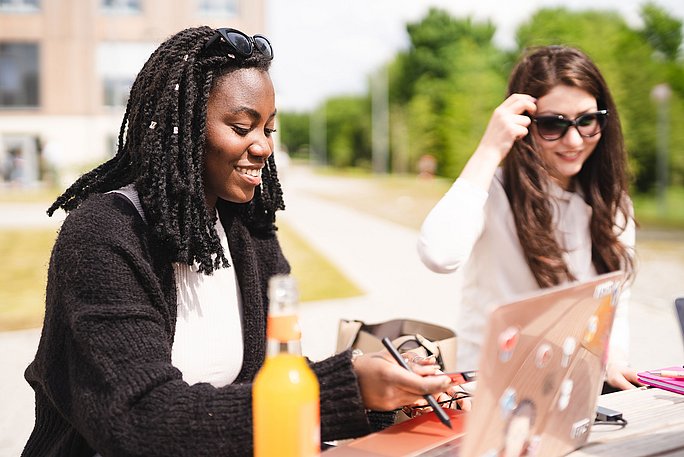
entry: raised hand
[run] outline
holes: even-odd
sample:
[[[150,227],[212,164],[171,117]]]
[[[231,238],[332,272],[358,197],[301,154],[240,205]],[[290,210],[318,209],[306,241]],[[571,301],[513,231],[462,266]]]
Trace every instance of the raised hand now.
[[[488,189],[496,169],[509,152],[515,141],[525,137],[529,132],[528,128],[531,122],[529,115],[536,113],[536,98],[526,94],[513,94],[494,110],[484,134],[477,148],[469,160],[460,176],[485,190]]]

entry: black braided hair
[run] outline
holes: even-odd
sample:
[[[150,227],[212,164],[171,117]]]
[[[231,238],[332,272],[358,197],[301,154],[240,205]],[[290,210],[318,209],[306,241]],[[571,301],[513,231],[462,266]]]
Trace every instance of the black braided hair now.
[[[132,88],[119,134],[117,154],[111,159],[83,175],[60,196],[46,212],[51,216],[59,207],[67,211],[75,209],[91,194],[107,192],[134,183],[155,238],[167,251],[171,261],[191,264],[197,262],[201,271],[208,273],[228,264],[215,229],[216,217],[207,211],[204,194],[203,176],[207,105],[210,91],[216,81],[235,70],[249,68],[268,71],[271,62],[256,50],[248,58],[234,54],[221,39],[208,48],[203,48],[216,32],[208,27],[186,29],[170,37],[154,51],[137,76]],[[228,208],[245,222],[246,226],[254,233],[261,236],[272,236],[275,229],[275,212],[285,207],[274,159],[271,154],[262,172],[262,187],[256,189],[253,200],[245,204],[230,204],[219,200],[216,205]]]

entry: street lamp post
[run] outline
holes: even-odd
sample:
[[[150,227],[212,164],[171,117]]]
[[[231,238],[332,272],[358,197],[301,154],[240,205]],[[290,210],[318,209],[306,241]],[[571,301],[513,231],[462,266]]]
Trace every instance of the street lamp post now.
[[[326,104],[325,100],[320,106],[311,112],[309,128],[310,128],[310,163],[315,166],[325,166],[327,163],[327,139]]]
[[[651,97],[657,103],[656,154],[656,172],[658,196],[658,207],[660,216],[664,216],[666,212],[666,196],[668,180],[668,160],[669,126],[669,100],[672,92],[667,83],[662,83],[655,86],[651,92]]]
[[[382,66],[371,78],[372,120],[372,168],[374,173],[380,174],[384,174],[388,172],[389,164],[389,113],[388,88],[388,70],[386,66]]]

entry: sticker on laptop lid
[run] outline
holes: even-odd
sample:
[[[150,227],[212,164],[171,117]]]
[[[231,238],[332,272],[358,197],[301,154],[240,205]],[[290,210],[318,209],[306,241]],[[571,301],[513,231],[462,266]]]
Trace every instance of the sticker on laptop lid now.
[[[505,426],[504,445],[502,452],[498,455],[509,456],[528,456],[527,449],[529,445],[531,434],[536,418],[536,405],[531,401],[526,399],[521,401],[512,413]]]
[[[540,447],[541,439],[542,439],[541,435],[532,435],[529,440],[529,442],[527,447],[525,457],[533,457],[537,456]]]
[[[502,332],[500,334],[498,338],[499,352],[499,358],[502,362],[506,362],[511,359],[512,356],[519,339],[519,328],[511,326],[507,328]]]
[[[599,317],[594,313],[588,320],[583,337],[584,344],[590,344],[593,340],[597,333],[599,326]]]
[[[517,402],[517,393],[515,389],[509,386],[503,393],[499,401],[499,405],[501,410],[501,416],[504,418],[508,418],[518,405]]]
[[[592,353],[602,358],[607,352],[607,346],[609,342],[611,327],[616,309],[614,305],[608,299],[602,299],[595,311],[589,319],[582,340],[582,345]]]
[[[574,385],[573,381],[571,379],[567,379],[562,382],[560,395],[558,401],[558,407],[559,411],[565,410],[569,404]]]
[[[535,364],[539,369],[543,368],[547,366],[553,355],[553,351],[551,347],[548,343],[542,343],[538,348],[535,357]]]
[[[588,433],[591,422],[589,418],[585,418],[572,424],[570,436],[573,439],[578,439],[582,437]]]
[[[593,295],[594,298],[600,298],[612,294],[616,288],[617,282],[611,280],[598,284],[595,288]]]
[[[575,351],[577,344],[575,338],[571,337],[567,337],[564,341],[562,347],[562,351],[563,355],[561,361],[561,367],[568,367],[570,363],[571,358]]]

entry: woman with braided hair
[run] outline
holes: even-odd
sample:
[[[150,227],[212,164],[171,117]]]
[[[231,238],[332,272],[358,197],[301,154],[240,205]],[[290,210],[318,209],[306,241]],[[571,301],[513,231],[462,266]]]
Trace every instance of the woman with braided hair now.
[[[418,243],[419,253],[424,264],[436,272],[447,273],[463,268],[462,305],[459,322],[458,364],[461,369],[476,369],[487,313],[496,306],[538,289],[590,278],[602,273],[623,270],[632,278],[635,234],[632,203],[628,196],[627,161],[618,112],[605,80],[591,59],[578,49],[564,46],[546,46],[528,50],[516,65],[509,79],[508,98],[495,109],[480,143],[451,188],[432,210],[423,223]],[[628,337],[627,304],[629,290],[626,285],[622,290],[611,337],[606,381],[615,389],[629,389],[638,384],[635,370],[628,366]]]
[[[45,319],[37,354],[24,375],[36,393],[36,422],[23,456],[217,456],[250,455],[252,450],[251,384],[266,355],[265,325],[268,306],[266,286],[270,276],[290,271],[276,238],[275,213],[285,208],[272,153],[276,111],[274,90],[268,71],[274,51],[264,36],[249,37],[238,30],[201,27],[182,31],[166,40],[149,58],[134,82],[121,128],[117,156],[79,178],[47,211],[51,214],[60,207],[69,212],[54,247],[49,265]],[[413,374],[401,368],[385,353],[365,354],[353,359],[349,351],[312,364],[321,388],[321,436],[324,441],[361,436],[372,431],[386,415],[370,414],[366,410],[389,411],[420,400],[423,394],[442,392],[451,384],[447,376],[420,376],[436,373],[429,363],[415,365]]]

